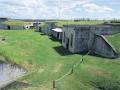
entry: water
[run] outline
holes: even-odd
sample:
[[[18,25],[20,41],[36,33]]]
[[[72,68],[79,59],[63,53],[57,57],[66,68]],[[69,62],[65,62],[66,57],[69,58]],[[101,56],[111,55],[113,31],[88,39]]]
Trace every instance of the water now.
[[[19,78],[25,75],[26,74],[26,70],[21,67],[17,65],[12,65],[9,63],[0,62],[0,89],[6,86],[15,81]]]

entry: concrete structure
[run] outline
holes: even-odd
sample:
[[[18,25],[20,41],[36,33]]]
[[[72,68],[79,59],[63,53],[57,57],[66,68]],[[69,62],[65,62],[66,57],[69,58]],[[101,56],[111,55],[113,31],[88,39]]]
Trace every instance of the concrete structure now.
[[[44,26],[42,27],[41,32],[47,35],[52,35],[52,29],[56,28],[56,27],[55,23],[57,22],[46,21]]]
[[[106,38],[104,36],[100,35],[95,35],[94,39],[95,39],[93,43],[94,44],[90,46],[93,48],[91,48],[93,53],[97,54],[104,57],[111,58],[116,58],[118,56],[116,51],[114,47],[109,43],[111,42],[108,42]]]
[[[42,23],[37,22],[35,23],[34,21],[33,25],[35,28],[35,32],[41,32],[41,27],[38,25]]]
[[[26,27],[22,26],[11,25],[6,26],[8,27],[8,30],[24,30],[25,28]]]
[[[93,33],[94,32],[95,34],[102,35],[112,35],[120,32],[120,25],[117,25],[112,24],[108,25],[94,25],[90,26],[90,27]]]
[[[1,24],[0,25],[0,29],[8,29],[7,25]]]
[[[23,25],[19,26],[21,25],[17,26],[19,25],[12,25],[0,24],[0,29],[11,30],[25,30],[26,29],[27,30],[28,28],[29,30],[32,25],[27,25],[21,26]]]
[[[52,36],[59,40],[62,40],[62,29],[60,28],[54,28],[56,29],[52,29]]]
[[[0,22],[3,22],[9,20],[9,18],[0,18]]]
[[[120,26],[104,25],[64,25],[63,31],[62,44],[65,48],[67,48],[70,52],[75,53],[81,53],[91,51],[89,52],[94,53],[100,55],[104,57],[115,58],[117,57],[117,54],[115,50],[111,44],[106,40],[104,36],[101,35],[110,35],[120,32]]]
[[[25,25],[24,24],[24,29],[33,29],[34,27],[32,23],[31,24]]]

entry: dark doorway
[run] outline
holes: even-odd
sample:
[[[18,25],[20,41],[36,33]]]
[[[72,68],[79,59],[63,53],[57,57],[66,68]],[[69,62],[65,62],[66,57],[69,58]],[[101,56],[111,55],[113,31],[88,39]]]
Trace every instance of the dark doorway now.
[[[10,26],[9,25],[7,26],[8,30],[10,30]]]
[[[57,32],[57,38],[59,38],[59,32]]]
[[[69,49],[69,38],[67,38],[66,41],[66,49]]]
[[[40,33],[42,28],[40,27],[39,27],[39,31]]]

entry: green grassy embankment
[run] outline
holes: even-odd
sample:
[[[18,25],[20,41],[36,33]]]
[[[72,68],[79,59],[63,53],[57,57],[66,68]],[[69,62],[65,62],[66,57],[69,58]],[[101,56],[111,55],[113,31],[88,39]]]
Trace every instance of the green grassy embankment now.
[[[74,64],[80,60],[81,60],[81,55],[75,54],[71,54],[66,51],[60,47],[61,45],[60,43],[52,40],[47,36],[45,35],[40,35],[40,33],[35,32],[31,30],[22,31],[20,30],[15,31],[15,30],[10,31],[0,30],[0,36],[5,36],[7,40],[0,42],[0,53],[2,53],[8,57],[11,61],[20,65],[24,67],[28,70],[28,74],[21,79],[21,81],[27,81],[27,82],[32,84],[32,86],[29,86],[25,88],[19,88],[16,90],[51,90],[52,84],[52,80],[58,79],[60,77],[66,73],[72,66]],[[83,64],[82,64],[75,69],[73,74],[67,77],[56,83],[56,89],[59,90],[100,90],[100,87],[109,87],[113,85],[116,87],[120,85],[113,82],[115,82],[120,81],[120,58],[114,59],[109,59],[98,57],[88,55],[86,56],[85,56]],[[117,48],[118,52],[120,52],[120,44],[119,40],[120,38],[120,34],[109,37],[108,36],[108,40],[112,42],[115,47]],[[113,90],[111,89],[101,89],[104,90]],[[109,81],[113,84],[111,85],[110,83],[109,85]],[[106,80],[105,84],[102,83]],[[11,90],[15,89],[13,87]],[[120,88],[114,90],[118,90],[120,89]],[[102,79],[98,79],[101,78],[102,76]]]

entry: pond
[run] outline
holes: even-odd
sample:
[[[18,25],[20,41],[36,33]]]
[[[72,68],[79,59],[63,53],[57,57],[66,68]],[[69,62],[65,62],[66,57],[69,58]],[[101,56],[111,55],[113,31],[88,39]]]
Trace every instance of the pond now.
[[[23,68],[18,65],[13,65],[10,63],[4,61],[5,58],[4,58],[0,56],[0,89],[3,88],[12,83],[26,74],[27,71]]]

